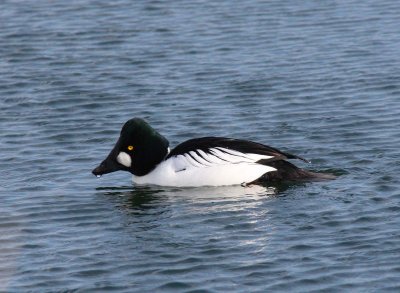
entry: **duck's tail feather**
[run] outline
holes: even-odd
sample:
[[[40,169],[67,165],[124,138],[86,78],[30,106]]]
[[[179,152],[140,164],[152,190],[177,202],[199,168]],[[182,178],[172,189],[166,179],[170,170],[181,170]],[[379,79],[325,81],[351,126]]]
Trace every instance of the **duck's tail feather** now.
[[[332,174],[326,173],[318,173],[299,168],[291,163],[287,161],[281,160],[276,161],[268,162],[268,166],[274,167],[277,171],[268,172],[258,179],[264,181],[292,181],[313,180],[331,180],[336,178],[336,176]]]

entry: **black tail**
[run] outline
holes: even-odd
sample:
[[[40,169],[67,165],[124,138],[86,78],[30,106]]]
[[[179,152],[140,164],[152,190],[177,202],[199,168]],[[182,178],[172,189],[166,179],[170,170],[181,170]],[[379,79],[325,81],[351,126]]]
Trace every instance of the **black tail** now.
[[[335,175],[326,173],[317,173],[313,172],[303,169],[297,167],[291,163],[287,161],[281,160],[269,162],[266,164],[278,170],[276,171],[269,172],[265,174],[257,180],[273,182],[280,181],[293,181],[314,180],[329,180],[337,178]]]

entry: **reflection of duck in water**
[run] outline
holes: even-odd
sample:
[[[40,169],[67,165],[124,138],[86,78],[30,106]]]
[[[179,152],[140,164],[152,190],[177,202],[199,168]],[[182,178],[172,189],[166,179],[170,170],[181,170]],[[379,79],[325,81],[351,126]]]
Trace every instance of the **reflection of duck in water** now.
[[[189,140],[180,144],[169,152],[169,141],[155,130],[142,119],[135,118],[126,122],[122,128],[120,136],[115,146],[105,160],[91,172],[97,176],[120,170],[127,171],[133,173],[133,181],[137,184],[151,184],[165,186],[187,187],[192,186],[218,186],[289,180],[334,179],[333,175],[311,172],[297,167],[285,159],[299,159],[307,162],[306,160],[298,156],[282,152],[274,148],[259,143],[243,140],[218,137],[206,137]]]

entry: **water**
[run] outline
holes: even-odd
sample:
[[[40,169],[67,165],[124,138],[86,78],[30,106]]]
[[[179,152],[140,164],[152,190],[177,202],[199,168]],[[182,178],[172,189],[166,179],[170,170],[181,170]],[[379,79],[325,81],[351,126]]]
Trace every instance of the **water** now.
[[[172,1],[2,1],[0,5],[0,158],[1,164],[0,193],[0,292],[58,292],[62,291],[105,292],[299,292],[327,291],[376,292],[400,290],[400,197],[399,193],[400,65],[400,9],[398,1],[237,1]],[[329,170],[342,175],[335,181],[278,186],[279,193],[272,195],[265,187],[173,188],[131,186],[129,174],[120,172],[96,178],[90,172],[105,156],[115,142],[122,124],[131,117],[143,117],[169,139],[172,145],[193,137],[210,135],[252,139],[310,159],[314,164],[296,163],[313,170]]]

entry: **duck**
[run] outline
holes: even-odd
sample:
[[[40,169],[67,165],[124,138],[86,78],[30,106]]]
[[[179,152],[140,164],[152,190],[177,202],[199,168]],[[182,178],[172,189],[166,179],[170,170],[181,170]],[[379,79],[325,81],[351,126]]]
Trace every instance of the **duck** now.
[[[132,180],[134,184],[143,185],[152,185],[176,187],[220,186],[260,184],[279,181],[317,180],[334,179],[335,175],[309,171],[298,167],[287,160],[295,159],[310,163],[309,161],[299,156],[288,153],[266,145],[248,140],[213,136],[190,139],[170,150],[168,140],[141,118],[134,118],[127,121],[122,128],[118,140],[108,155],[92,172],[95,176],[100,177],[105,174],[117,171],[127,171],[133,175]]]

